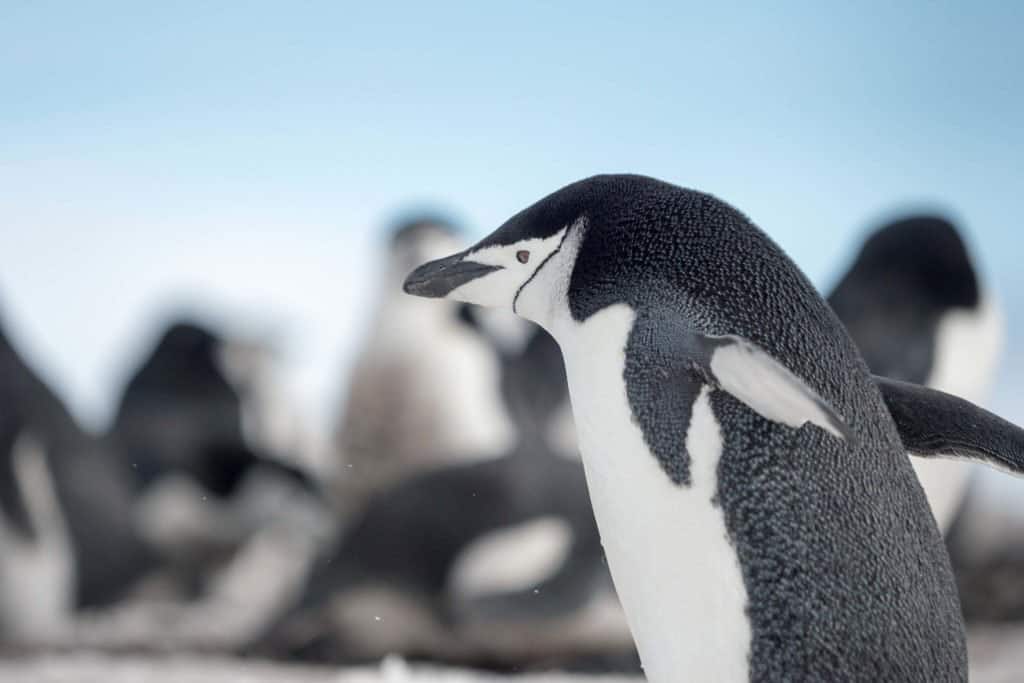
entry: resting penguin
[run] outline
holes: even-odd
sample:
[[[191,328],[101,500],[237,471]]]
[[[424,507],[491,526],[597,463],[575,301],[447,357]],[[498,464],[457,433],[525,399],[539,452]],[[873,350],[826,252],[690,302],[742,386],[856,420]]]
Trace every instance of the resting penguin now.
[[[140,489],[145,489],[167,473],[181,473],[193,478],[210,493],[222,497],[231,495],[253,469],[262,468],[273,471],[304,486],[309,486],[308,477],[300,470],[256,450],[260,445],[247,443],[243,431],[243,399],[228,373],[223,359],[230,353],[230,345],[205,327],[189,321],[180,321],[170,326],[125,386],[111,431],[111,437],[118,445],[126,465],[133,473]]]
[[[504,355],[501,394],[519,435],[518,444],[502,457],[430,469],[376,493],[323,557],[307,582],[302,598],[266,632],[252,650],[265,654],[348,661],[377,658],[391,652],[477,666],[504,667],[545,667],[577,664],[583,658],[603,665],[607,654],[633,664],[631,642],[610,588],[581,466],[575,455],[562,453],[548,435],[559,406],[569,398],[559,349],[549,335],[536,327],[522,352]]]
[[[851,267],[827,299],[851,335],[873,373],[900,380],[923,384],[976,402],[984,400],[993,381],[1003,339],[1002,317],[992,297],[983,290],[972,259],[955,226],[938,216],[914,215],[886,224],[868,237]],[[942,531],[950,525],[965,491],[971,468],[966,462],[914,459],[913,464]]]
[[[404,283],[410,294],[509,308],[547,328],[562,349],[590,495],[616,587],[649,680],[658,683],[680,680],[965,680],[967,672],[963,625],[947,555],[906,452],[934,455],[954,451],[1019,468],[1024,461],[1024,432],[970,404],[939,392],[872,376],[842,325],[804,276],[773,242],[737,210],[708,195],[641,176],[608,175],[575,182],[522,211],[474,247],[417,268]]]
[[[339,458],[337,496],[350,513],[369,495],[423,469],[500,455],[512,445],[514,433],[499,396],[500,362],[493,337],[463,306],[453,303],[435,307],[401,294],[400,282],[413,266],[463,246],[454,227],[443,219],[421,215],[397,225],[388,245],[380,297],[369,332],[349,378],[344,410],[336,431],[335,448]]]
[[[246,437],[244,420],[247,396],[240,390],[242,378],[233,377],[228,359],[234,346],[205,327],[190,321],[179,321],[169,326],[152,351],[126,383],[107,441],[119,457],[122,469],[132,477],[140,526],[147,540],[177,567],[177,583],[193,596],[203,590],[210,571],[232,556],[252,535],[274,521],[275,516],[307,518],[319,494],[316,484],[302,469],[279,458]]]

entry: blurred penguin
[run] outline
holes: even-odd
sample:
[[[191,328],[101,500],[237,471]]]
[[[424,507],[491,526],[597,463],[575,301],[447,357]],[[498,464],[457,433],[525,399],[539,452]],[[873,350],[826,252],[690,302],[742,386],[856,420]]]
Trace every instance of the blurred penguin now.
[[[614,597],[587,494],[582,468],[574,449],[566,451],[553,426],[568,398],[562,358],[553,340],[540,328],[530,328],[527,344],[518,352],[503,353],[501,396],[518,435],[517,445],[498,458],[440,468],[418,474],[374,495],[336,545],[321,558],[300,600],[265,634],[253,651],[264,654],[346,662],[375,659],[392,652],[456,663],[499,668],[552,667],[580,661],[626,663],[624,668],[635,670],[635,657],[627,626]]]
[[[390,240],[376,312],[362,350],[353,366],[343,413],[336,431],[336,450],[338,454],[338,496],[344,509],[353,513],[370,494],[426,468],[500,456],[510,448],[515,436],[499,395],[500,361],[495,343],[496,320],[475,318],[460,304],[438,305],[405,295],[400,286],[410,269],[461,244],[453,225],[436,217],[419,217],[398,225]],[[519,321],[507,315],[508,327],[514,329]]]
[[[973,261],[957,229],[947,219],[930,215],[914,215],[886,224],[868,237],[851,267],[827,300],[845,325],[873,373],[925,385],[977,402],[983,402],[995,378],[1003,341],[1003,318],[991,295],[984,290]],[[941,530],[948,529],[961,503],[972,468],[968,463],[949,460],[911,458]]]
[[[126,596],[139,581],[158,566],[158,560],[135,530],[130,485],[109,453],[99,441],[82,431],[56,395],[24,362],[5,332],[0,328],[0,631],[5,639],[48,641],[58,638],[74,610],[111,605]]]
[[[125,472],[131,473],[142,527],[148,541],[178,567],[186,595],[199,596],[214,570],[223,566],[252,535],[280,515],[292,512],[313,524],[317,486],[304,471],[246,438],[245,416],[247,412],[245,375],[237,376],[239,370],[254,367],[235,358],[236,346],[193,321],[179,321],[170,326],[125,386],[109,436]]]

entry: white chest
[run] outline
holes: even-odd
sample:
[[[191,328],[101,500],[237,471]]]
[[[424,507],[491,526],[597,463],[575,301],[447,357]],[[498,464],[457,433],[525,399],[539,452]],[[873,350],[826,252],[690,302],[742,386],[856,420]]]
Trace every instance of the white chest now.
[[[998,307],[991,298],[985,297],[977,312],[957,310],[946,314],[940,322],[937,333],[934,363],[926,384],[930,387],[959,396],[974,402],[984,402],[994,377],[1001,351],[1003,335],[1003,319]],[[945,531],[953,521],[966,489],[971,472],[977,471],[981,477],[1004,480],[1003,474],[962,460],[927,458],[911,458],[911,462],[924,489],[940,530]]]
[[[615,306],[599,312],[572,332],[559,335],[566,361],[572,404],[591,497],[610,568],[649,681],[660,683],[680,681],[741,681],[749,677],[750,624],[746,613],[747,597],[735,549],[729,541],[721,509],[712,503],[717,484],[716,471],[722,448],[719,426],[712,413],[706,388],[695,402],[686,445],[690,455],[692,484],[688,487],[674,485],[649,451],[629,408],[623,378],[625,345],[634,315],[627,306]]]

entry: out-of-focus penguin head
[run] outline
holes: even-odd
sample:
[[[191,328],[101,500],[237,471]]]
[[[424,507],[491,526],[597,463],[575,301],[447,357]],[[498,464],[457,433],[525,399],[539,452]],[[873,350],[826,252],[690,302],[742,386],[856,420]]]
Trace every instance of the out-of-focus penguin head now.
[[[189,322],[177,322],[169,328],[154,349],[153,358],[178,363],[184,365],[208,362],[216,357],[222,342],[211,332],[196,324]]]
[[[954,308],[974,309],[979,303],[979,283],[967,249],[956,228],[947,220],[941,217],[926,214],[910,216],[890,223],[873,233],[864,244],[847,279],[859,278],[873,282],[881,282],[890,290],[912,290],[913,295],[939,312]]]
[[[388,251],[389,270],[402,277],[415,267],[427,261],[433,260],[463,248],[465,243],[461,238],[458,230],[451,222],[439,217],[421,215],[398,223],[391,235]]]

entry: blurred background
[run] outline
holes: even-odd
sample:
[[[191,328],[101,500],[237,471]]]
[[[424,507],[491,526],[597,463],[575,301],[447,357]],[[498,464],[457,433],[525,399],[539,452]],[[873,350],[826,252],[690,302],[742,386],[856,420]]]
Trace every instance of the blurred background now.
[[[335,453],[361,352],[380,331],[373,322],[394,291],[395,230],[410,223],[453,224],[463,243],[482,237],[518,210],[571,181],[600,172],[638,172],[709,192],[739,207],[782,246],[825,294],[840,281],[869,232],[894,219],[921,212],[943,216],[959,228],[985,290],[1001,307],[1006,340],[984,404],[1017,424],[1024,423],[1024,294],[1018,200],[1024,188],[1023,6],[1011,3],[741,4],[518,3],[507,7],[445,2],[378,5],[324,2],[66,3],[8,0],[0,11],[0,326],[21,358],[107,451],[126,448],[116,426],[123,390],[173,323],[188,320],[273,362],[273,428],[257,425],[276,450],[323,508],[300,523],[315,549],[344,537],[346,528],[324,483],[347,462]],[[992,476],[979,490],[1006,521],[1024,517],[1021,483]],[[474,318],[467,323],[506,365],[508,340],[528,333]]]

